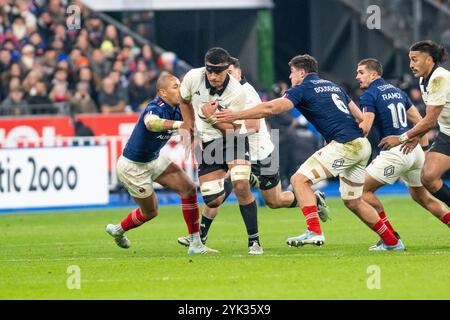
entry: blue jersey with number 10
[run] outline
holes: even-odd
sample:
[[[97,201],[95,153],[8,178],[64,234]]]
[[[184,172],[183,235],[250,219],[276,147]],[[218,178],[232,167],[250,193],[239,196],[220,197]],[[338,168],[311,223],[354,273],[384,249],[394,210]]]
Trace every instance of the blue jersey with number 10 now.
[[[305,117],[308,121],[312,123],[328,143],[334,140],[340,143],[345,143],[363,137],[363,133],[348,107],[351,99],[342,89],[331,81],[320,79],[318,73],[313,73],[308,75],[300,85],[293,87],[287,91],[284,97],[290,100],[294,105]]]
[[[381,139],[390,135],[400,135],[409,130],[407,118],[407,111],[412,105],[405,92],[392,85],[387,83],[382,77],[372,82],[368,89],[360,98],[360,106],[363,112],[370,112],[375,114],[374,124],[379,130]]]

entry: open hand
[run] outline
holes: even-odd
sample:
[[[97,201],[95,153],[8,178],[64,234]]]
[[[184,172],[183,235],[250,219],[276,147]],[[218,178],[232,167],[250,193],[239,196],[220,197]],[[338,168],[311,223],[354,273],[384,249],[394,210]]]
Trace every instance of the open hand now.
[[[405,155],[411,153],[416,147],[420,141],[420,138],[416,137],[409,140],[401,146],[400,150],[401,150]]]
[[[382,139],[378,146],[379,147],[383,148],[381,149],[386,149],[388,150],[393,148],[401,144],[400,141],[399,136],[392,135]]]
[[[238,119],[237,118],[235,112],[232,111],[228,109],[223,109],[223,110],[214,114],[214,118],[216,118],[219,123],[231,123]]]

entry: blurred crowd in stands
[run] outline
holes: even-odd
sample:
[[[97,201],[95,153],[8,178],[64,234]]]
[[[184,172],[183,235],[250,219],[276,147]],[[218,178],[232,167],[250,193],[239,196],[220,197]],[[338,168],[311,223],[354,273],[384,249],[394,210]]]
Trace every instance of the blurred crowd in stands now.
[[[81,29],[68,29],[66,7],[74,2],[55,0],[42,1],[0,0],[0,116],[14,116],[34,114],[71,113],[95,113],[138,112],[148,99],[152,99],[156,93],[156,80],[161,70],[167,70],[179,76],[184,74],[177,68],[177,59],[174,53],[166,52],[157,57],[153,53],[152,45],[146,44],[139,45],[133,37],[121,34],[114,25],[105,23],[99,16],[77,3],[81,10]]]
[[[0,116],[19,116],[39,114],[120,113],[139,112],[156,94],[156,80],[161,71],[166,70],[181,78],[186,71],[178,67],[176,53],[166,52],[156,57],[151,44],[139,44],[132,36],[121,34],[114,25],[105,23],[97,14],[89,11],[78,1],[51,0],[45,1],[0,0]],[[297,165],[305,160],[324,143],[321,137],[299,112],[295,110],[266,120],[271,129],[279,129],[280,166],[283,187],[289,186],[289,178],[297,169]],[[412,101],[423,115],[425,110],[417,84],[411,77],[393,83],[408,92]],[[81,28],[68,29],[66,7],[75,2],[82,10]],[[270,92],[261,92],[263,100],[281,97],[288,88],[288,83],[278,82],[272,86]],[[356,84],[344,86],[356,103],[362,93]],[[135,20],[139,33],[145,33],[146,25]],[[450,0],[437,2],[450,7]]]

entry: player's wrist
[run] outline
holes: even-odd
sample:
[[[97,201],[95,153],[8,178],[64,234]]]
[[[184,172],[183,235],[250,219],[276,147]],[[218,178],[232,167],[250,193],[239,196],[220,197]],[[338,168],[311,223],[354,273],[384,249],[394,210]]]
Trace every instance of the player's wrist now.
[[[429,144],[425,145],[421,145],[421,147],[423,151],[427,151],[431,148]]]
[[[173,121],[172,129],[178,129],[183,125],[183,121]]]
[[[399,136],[399,140],[401,144],[403,144],[409,140],[409,138],[407,132],[404,133]]]

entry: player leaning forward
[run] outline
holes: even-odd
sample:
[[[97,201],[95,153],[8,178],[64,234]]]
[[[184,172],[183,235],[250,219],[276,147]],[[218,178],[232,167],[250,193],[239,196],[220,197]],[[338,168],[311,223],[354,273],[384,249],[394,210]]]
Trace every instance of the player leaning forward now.
[[[210,253],[218,251],[210,249],[201,243],[199,232],[199,211],[195,184],[189,178],[178,166],[165,157],[159,155],[160,151],[171,137],[175,129],[185,128],[179,106],[180,100],[179,88],[181,82],[174,76],[168,73],[162,73],[157,82],[158,97],[149,103],[141,114],[120,158],[117,163],[117,171],[118,177],[138,205],[136,209],[132,211],[118,224],[108,224],[105,231],[114,238],[118,246],[122,248],[130,248],[130,242],[124,233],[129,230],[137,227],[154,218],[158,213],[158,207],[157,198],[152,185],[154,181],[178,193],[182,199],[182,210],[188,229],[191,242],[187,253]]]
[[[251,192],[249,181],[251,170],[248,137],[239,133],[242,122],[220,124],[211,122],[209,118],[201,111],[205,109],[228,108],[234,110],[241,110],[245,108],[246,102],[246,93],[239,82],[228,74],[231,57],[224,48],[210,48],[205,56],[205,67],[194,69],[186,74],[180,88],[183,106],[189,106],[184,110],[191,110],[191,118],[195,120],[195,127],[201,138],[202,148],[198,171],[201,192],[205,203],[209,208],[216,208],[220,206],[233,188],[239,203],[240,211],[247,229],[249,254],[262,254],[263,250],[259,241],[256,200]],[[227,171],[230,171],[231,184],[225,178]]]
[[[238,112],[233,112],[226,110],[216,114],[217,119],[222,122],[234,121],[238,119],[246,119],[261,118],[285,112],[295,107],[315,126],[329,144],[321,149],[308,159],[292,177],[291,182],[296,196],[306,220],[308,230],[303,234],[296,237],[288,238],[286,242],[290,246],[298,246],[306,244],[322,245],[325,241],[319,222],[316,198],[311,187],[312,185],[328,178],[339,176],[341,196],[346,206],[374,231],[379,235],[389,250],[394,249],[403,249],[403,245],[386,226],[377,213],[375,209],[362,200],[365,172],[365,168],[371,153],[370,143],[364,136],[358,124],[363,121],[362,113],[344,91],[335,84],[319,77],[317,61],[311,55],[301,55],[293,58],[290,62],[292,88],[288,90],[284,97],[260,104],[253,108]]]
[[[416,77],[420,77],[420,88],[422,93],[422,97],[426,105],[426,116],[411,129],[400,135],[394,135],[386,137],[381,141],[380,146],[390,149],[402,144],[401,149],[408,153],[413,150],[422,136],[439,124],[439,134],[426,157],[421,180],[426,189],[435,197],[443,202],[450,207],[450,188],[443,182],[442,177],[450,168],[450,72],[438,65],[446,61],[447,55],[446,49],[431,41],[422,41],[412,45],[409,53],[411,70]],[[450,227],[450,213],[440,219]]]

